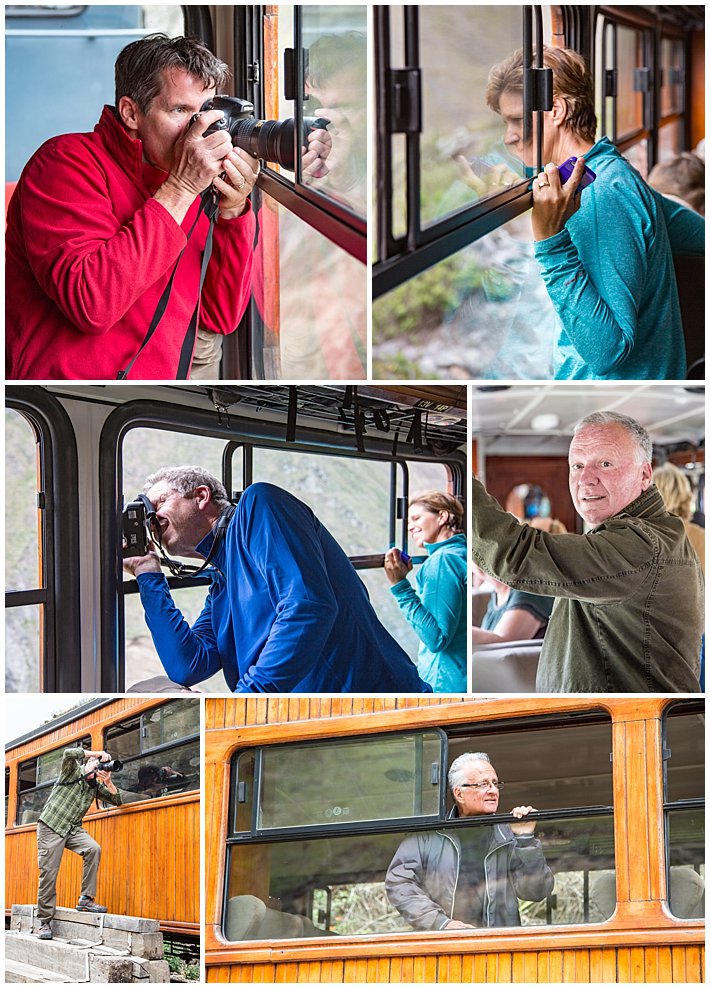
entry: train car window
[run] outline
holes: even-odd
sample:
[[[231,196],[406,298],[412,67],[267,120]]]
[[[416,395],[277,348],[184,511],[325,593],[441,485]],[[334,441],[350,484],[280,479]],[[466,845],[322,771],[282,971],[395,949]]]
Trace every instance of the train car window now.
[[[5,484],[5,592],[29,591],[41,598],[46,593],[41,563],[42,524],[38,498],[40,487],[37,438],[31,425],[23,415],[12,409],[5,409],[5,444],[12,466],[12,481]],[[40,637],[44,606],[43,600],[14,607],[14,601],[23,597],[6,596],[7,609],[5,623],[6,645],[5,649],[6,689],[12,692],[37,692],[40,688],[41,646]]]
[[[199,789],[200,779],[199,723],[200,719],[199,701],[186,699],[170,701],[158,707],[109,727],[104,732],[104,747],[123,762],[123,769],[112,779],[119,789],[124,803],[173,795]]]
[[[18,799],[15,826],[36,823],[49,796],[55,781],[59,777],[63,752],[69,748],[82,747],[88,751],[91,747],[91,736],[85,736],[69,744],[20,763],[18,767]]]
[[[665,809],[669,907],[673,915],[683,919],[704,917],[705,861],[705,806],[704,792],[705,770],[705,706],[693,701],[671,705],[664,720],[664,742],[665,788],[664,805]]]
[[[661,41],[661,117],[683,112],[684,47],[681,39],[664,37]]]
[[[10,785],[10,769],[7,765],[5,768],[5,825],[7,828],[8,822],[9,803]]]
[[[541,926],[602,922],[615,909],[615,872],[610,717],[593,712],[565,718],[531,718],[458,728],[448,732],[446,762],[440,763],[439,738],[433,734],[333,740],[326,743],[281,745],[243,752],[235,758],[223,932],[230,941],[415,931],[442,928],[427,921],[419,882],[426,883],[424,860],[440,860],[449,846],[458,860],[465,846],[484,848],[488,860],[492,839],[516,840],[503,826],[516,820],[506,816],[514,805],[534,805],[536,812],[534,867],[529,881],[516,886],[511,909],[497,914],[485,891],[488,873],[459,887],[461,918],[466,910],[484,909],[483,926]],[[492,812],[463,817],[452,814],[451,796],[443,801],[443,768],[465,751],[486,752],[501,782],[499,804]],[[397,823],[409,813],[410,824]]]
[[[114,63],[118,52],[132,41],[152,32],[163,31],[171,36],[185,34],[183,8],[178,5],[9,5],[6,9],[6,72],[7,102],[6,181],[16,182],[26,162],[47,139],[58,134],[92,131],[104,105],[114,103]],[[37,92],[52,93],[51,99],[36,99]],[[28,78],[33,80],[33,86],[26,85]]]

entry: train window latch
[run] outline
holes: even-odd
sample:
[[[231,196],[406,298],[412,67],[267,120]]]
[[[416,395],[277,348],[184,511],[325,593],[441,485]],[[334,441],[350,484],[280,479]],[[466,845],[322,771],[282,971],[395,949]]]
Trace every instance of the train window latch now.
[[[404,68],[402,69],[389,69],[387,75],[387,91],[388,95],[387,114],[387,129],[388,133],[420,134],[422,129],[421,92],[421,72],[419,68]]]
[[[526,109],[530,111],[547,111],[552,109],[553,103],[553,79],[552,68],[530,68],[525,70],[525,85],[526,91],[529,95],[529,99],[526,103]]]

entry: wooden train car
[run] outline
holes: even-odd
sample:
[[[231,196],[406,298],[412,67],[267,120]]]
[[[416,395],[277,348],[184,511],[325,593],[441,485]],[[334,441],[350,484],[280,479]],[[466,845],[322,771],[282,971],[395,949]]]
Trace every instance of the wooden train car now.
[[[207,699],[206,704],[206,981],[259,982],[700,982],[704,981],[703,860],[704,705],[700,701],[663,698],[446,698]],[[487,750],[506,788],[500,807],[532,802],[537,810],[536,832],[556,884],[544,902],[520,902],[521,926],[432,932],[411,929],[388,903],[382,886],[386,868],[404,833],[427,834],[457,824],[447,819],[446,769],[461,752]],[[500,812],[491,821],[514,821]]]
[[[8,915],[14,903],[36,903],[37,877],[36,821],[58,775],[62,750],[82,745],[90,750],[107,750],[125,764],[123,770],[112,777],[124,801],[120,807],[94,803],[84,819],[84,827],[103,847],[96,898],[112,913],[158,919],[167,937],[195,941],[199,936],[200,717],[198,700],[101,699],[89,701],[7,745],[6,762],[5,908]],[[62,860],[57,886],[57,905],[74,907],[80,888],[81,858],[68,852]]]

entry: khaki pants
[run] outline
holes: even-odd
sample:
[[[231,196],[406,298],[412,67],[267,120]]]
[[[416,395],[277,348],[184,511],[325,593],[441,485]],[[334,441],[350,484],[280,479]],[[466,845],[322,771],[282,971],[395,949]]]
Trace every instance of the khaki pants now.
[[[189,378],[193,380],[219,380],[220,366],[224,336],[199,327],[197,335]]]
[[[56,884],[63,853],[65,848],[80,855],[83,859],[81,894],[94,898],[96,893],[97,876],[101,853],[101,846],[81,827],[74,827],[66,837],[62,837],[41,821],[37,825],[37,837],[39,876],[37,917],[42,924],[51,922],[55,914],[56,904]]]

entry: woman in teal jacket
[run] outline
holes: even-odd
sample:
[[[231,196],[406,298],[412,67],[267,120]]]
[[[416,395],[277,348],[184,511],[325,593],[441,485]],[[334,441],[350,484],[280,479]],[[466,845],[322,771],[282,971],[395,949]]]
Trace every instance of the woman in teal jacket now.
[[[463,532],[463,507],[457,499],[445,492],[430,491],[417,495],[409,504],[408,529],[415,546],[426,549],[427,557],[416,576],[418,590],[414,589],[406,576],[412,569],[411,559],[403,557],[398,549],[390,549],[385,556],[385,571],[392,586],[391,590],[405,618],[420,639],[418,658],[418,675],[437,692],[465,692],[467,688],[467,628],[466,624],[467,562],[466,538]]]
[[[532,220],[535,257],[560,324],[554,363],[555,379],[684,379],[686,375],[685,344],[673,260],[674,255],[704,255],[704,218],[654,191],[605,136],[597,140],[592,78],[582,57],[574,51],[545,47],[543,62],[553,73],[553,107],[544,114],[543,160],[546,168],[534,179]],[[536,142],[523,140],[523,63],[521,50],[490,70],[486,97],[488,105],[501,115],[506,125],[505,145],[531,167],[537,158]],[[572,175],[564,185],[557,167],[571,157],[577,159]],[[581,190],[585,165],[596,174],[595,182]]]

